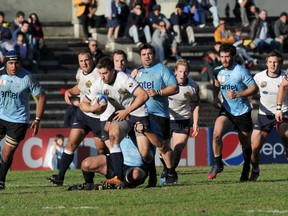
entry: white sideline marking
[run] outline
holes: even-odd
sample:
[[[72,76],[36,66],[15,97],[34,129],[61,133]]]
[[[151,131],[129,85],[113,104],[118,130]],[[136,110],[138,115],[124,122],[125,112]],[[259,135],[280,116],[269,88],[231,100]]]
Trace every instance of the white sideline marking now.
[[[78,209],[100,209],[97,207],[83,206],[79,206],[81,207],[69,207],[67,208]],[[43,209],[64,209],[67,207],[63,206],[47,206],[43,207]]]
[[[276,210],[250,210],[245,212],[252,213],[273,213],[280,214],[284,214],[288,213],[288,210],[280,210],[274,209]]]

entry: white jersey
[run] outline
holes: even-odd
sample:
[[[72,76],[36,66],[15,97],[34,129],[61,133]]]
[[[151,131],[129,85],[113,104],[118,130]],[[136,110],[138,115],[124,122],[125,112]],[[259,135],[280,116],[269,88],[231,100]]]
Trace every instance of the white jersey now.
[[[140,87],[138,82],[129,76],[122,72],[116,72],[116,77],[115,81],[111,84],[105,84],[100,77],[93,84],[90,89],[90,93],[86,95],[86,98],[90,100],[90,101],[94,99],[98,93],[103,94],[107,96],[108,100],[115,108],[115,105],[117,109],[120,108],[124,109],[130,106],[130,104],[134,101],[135,95],[134,97],[133,93],[136,89],[136,88]],[[146,105],[145,104],[140,107],[129,114],[131,115],[139,117],[143,117],[148,115],[148,113]]]
[[[95,67],[91,73],[85,75],[83,72],[83,71],[80,67],[77,71],[76,78],[78,87],[80,94],[80,103],[84,98],[87,93],[88,95],[89,90],[92,85],[99,77],[98,69]],[[96,114],[94,114],[90,112],[83,112],[87,115],[94,118],[100,118],[100,116]]]
[[[266,115],[274,115],[276,111],[277,100],[277,96],[279,88],[279,86],[283,79],[285,74],[285,71],[281,70],[281,74],[277,77],[269,77],[267,74],[267,70],[257,73],[254,77],[254,79],[258,87],[259,87],[260,99],[259,114]],[[285,112],[288,110],[288,96],[286,93],[284,101],[282,105],[282,111]]]
[[[179,93],[168,97],[169,99],[169,104],[170,120],[186,120],[191,118],[193,114],[193,110],[194,104],[195,102],[199,102],[200,98],[199,91],[199,87],[197,83],[189,77],[188,76],[188,81],[186,85],[179,85]]]

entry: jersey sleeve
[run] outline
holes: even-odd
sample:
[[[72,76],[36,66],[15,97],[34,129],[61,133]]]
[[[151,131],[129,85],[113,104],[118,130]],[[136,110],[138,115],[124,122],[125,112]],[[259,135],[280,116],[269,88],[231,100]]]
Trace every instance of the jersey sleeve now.
[[[252,75],[251,75],[250,71],[244,68],[243,69],[243,78],[242,76],[243,80],[243,83],[248,87],[253,85],[256,84],[255,80],[254,80]]]
[[[36,79],[36,78],[33,77],[33,75],[29,75],[29,87],[32,95],[35,96],[39,95],[40,93],[44,91],[44,90],[40,84]]]
[[[165,85],[166,86],[177,85],[178,83],[175,76],[171,70],[166,67],[163,67],[162,70],[163,77],[163,81]]]

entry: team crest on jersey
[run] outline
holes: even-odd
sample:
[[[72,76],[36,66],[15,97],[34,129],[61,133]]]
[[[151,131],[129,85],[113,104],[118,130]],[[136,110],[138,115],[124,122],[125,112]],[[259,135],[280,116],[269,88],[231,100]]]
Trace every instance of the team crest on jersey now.
[[[225,76],[220,76],[219,74],[218,79],[218,81],[221,82],[225,82]]]
[[[121,87],[118,91],[119,94],[125,94],[126,90],[125,89],[121,89]]]
[[[187,98],[191,98],[191,93],[190,92],[186,92],[185,94],[184,92],[184,97]]]
[[[0,80],[0,84],[1,86],[6,85],[6,80]]]
[[[103,93],[104,93],[104,95],[108,96],[109,94],[109,92],[106,88]]]
[[[130,83],[129,83],[128,87],[129,85],[129,88],[133,87],[134,83],[132,82]]]
[[[86,82],[86,85],[89,89],[91,87],[92,83],[90,80]]]
[[[263,88],[267,86],[267,81],[263,81],[260,83],[260,87]]]

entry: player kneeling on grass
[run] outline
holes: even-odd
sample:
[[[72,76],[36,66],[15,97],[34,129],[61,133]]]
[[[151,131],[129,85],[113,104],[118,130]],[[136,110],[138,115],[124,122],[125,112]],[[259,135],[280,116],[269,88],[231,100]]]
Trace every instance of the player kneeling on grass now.
[[[81,163],[81,167],[85,181],[84,184],[70,186],[67,190],[91,190],[108,189],[123,188],[127,187],[130,188],[134,188],[144,183],[146,179],[147,175],[147,170],[144,164],[141,156],[137,148],[135,139],[135,134],[133,139],[133,137],[126,136],[121,142],[120,145],[122,151],[124,162],[123,170],[124,184],[120,185],[115,182],[115,184],[106,184],[105,182],[101,184],[94,184],[94,179],[95,173],[99,173],[103,175],[108,179],[114,178],[115,173],[110,155],[99,155],[87,158]]]

